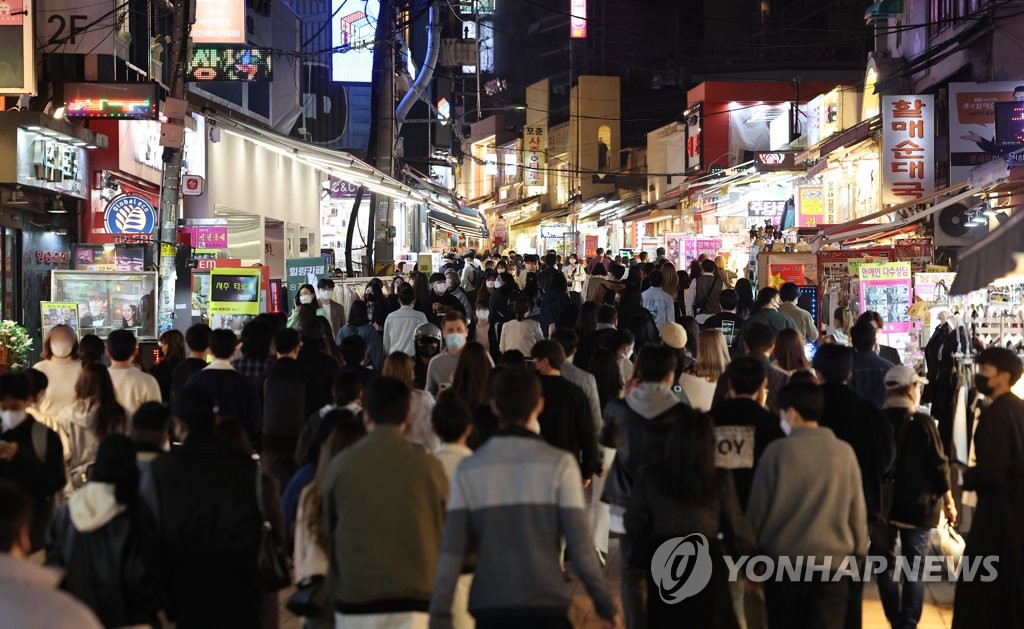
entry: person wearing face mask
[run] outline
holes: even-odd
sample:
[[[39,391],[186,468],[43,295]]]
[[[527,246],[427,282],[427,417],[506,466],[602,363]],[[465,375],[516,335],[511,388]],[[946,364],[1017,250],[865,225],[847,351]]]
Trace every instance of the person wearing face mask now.
[[[301,306],[309,304],[316,304],[316,316],[322,316],[326,318],[330,321],[330,315],[324,308],[317,303],[317,292],[311,284],[304,284],[300,286],[295,298],[294,307],[287,320],[287,326],[295,329],[299,329],[300,325],[299,315]]]
[[[577,254],[573,254],[569,256],[567,264],[563,266],[562,272],[565,276],[571,298],[574,303],[580,303],[583,286],[587,276],[585,267],[579,263]]]
[[[890,560],[896,557],[897,538],[901,547],[900,556],[911,565],[927,554],[930,533],[939,523],[940,512],[944,511],[948,522],[955,522],[957,514],[951,491],[948,460],[943,450],[934,418],[919,409],[921,387],[928,382],[909,367],[901,365],[889,368],[883,379],[888,396],[883,408],[883,413],[892,426],[896,441],[896,455],[891,473],[893,477],[892,503],[888,519],[886,553]],[[921,618],[925,590],[923,582],[913,579],[903,582],[901,591],[899,579],[894,579],[894,563],[890,563],[885,572],[878,575],[878,589],[886,617],[894,627],[915,627]]]
[[[332,327],[332,331],[336,333],[344,326],[346,322],[344,306],[334,300],[335,288],[335,283],[329,278],[321,278],[317,284],[317,292],[319,307],[326,312],[327,318],[330,322]]]
[[[1024,440],[1024,402],[1010,390],[1022,376],[1022,362],[1014,352],[1004,348],[992,347],[982,351],[973,359],[978,369],[975,381],[977,391],[992,401],[977,420],[972,443],[976,463],[963,473],[963,489],[976,492],[976,505],[964,553],[964,561],[979,561],[985,556],[999,556],[999,575],[992,583],[962,580],[957,583],[954,605],[953,629],[991,626],[1014,627],[1024,626],[1024,598],[1021,594],[1024,572],[1024,552],[1021,547],[1020,536],[1024,528]]]
[[[514,319],[512,312],[512,307],[514,300],[520,293],[512,275],[507,272],[502,272],[495,278],[494,289],[489,301],[490,319],[492,324],[499,328],[502,323]],[[496,333],[500,334],[500,330],[496,328]]]
[[[29,381],[23,374],[9,373],[0,375],[0,479],[6,479],[19,486],[32,496],[35,505],[30,534],[30,549],[26,549],[26,554],[43,547],[45,533],[52,515],[54,495],[65,485],[64,453],[61,440],[57,433],[32,418],[25,412],[31,398]]]
[[[443,388],[447,388],[451,384],[461,351],[468,341],[468,328],[464,314],[457,311],[449,311],[444,317],[441,326],[444,341],[445,351],[432,358],[427,368],[425,390],[432,395],[437,395]]]
[[[431,292],[426,304],[428,321],[443,328],[443,322],[447,314],[451,312],[460,312],[465,319],[466,314],[465,307],[459,299],[450,293],[448,282],[444,274],[440,273],[434,273],[430,277]]]
[[[414,374],[414,383],[417,389],[425,389],[427,380],[427,373],[431,360],[440,353],[443,339],[442,331],[436,326],[428,322],[423,324],[416,328],[414,336],[415,353]]]
[[[66,325],[61,324],[53,327],[44,339],[41,359],[32,367],[46,375],[49,383],[45,396],[38,405],[41,421],[52,427],[57,415],[63,408],[71,405],[75,397],[75,384],[81,371],[82,365],[78,358],[78,343],[73,329]]]
[[[773,441],[764,451],[754,473],[746,515],[759,547],[770,557],[813,557],[816,566],[825,563],[830,569],[827,579],[809,581],[791,580],[783,570],[764,583],[768,625],[772,627],[806,627],[812,618],[821,626],[834,627],[843,626],[851,580],[838,574],[847,556],[863,559],[868,553],[869,540],[865,502],[857,457],[850,446],[818,422],[825,416],[825,391],[809,382],[786,385],[778,397],[780,423],[787,437]]]
[[[447,286],[448,294],[455,296],[463,307],[468,320],[471,325],[475,323],[473,303],[468,294],[462,289],[458,272],[450,268],[445,274],[445,279]]]
[[[500,356],[500,352],[497,352],[498,342],[497,336],[492,334],[492,328],[490,322],[490,312],[488,302],[488,295],[486,295],[484,290],[479,291],[475,311],[476,326],[473,332],[473,340],[481,344],[494,361],[496,356]],[[496,351],[491,351],[493,347]]]

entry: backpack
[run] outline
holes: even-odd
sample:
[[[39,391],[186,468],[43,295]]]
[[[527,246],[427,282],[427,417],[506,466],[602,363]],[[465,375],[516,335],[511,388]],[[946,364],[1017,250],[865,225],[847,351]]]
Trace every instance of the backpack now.
[[[475,265],[472,265],[471,274],[469,279],[473,290],[479,289],[486,274],[483,269]]]

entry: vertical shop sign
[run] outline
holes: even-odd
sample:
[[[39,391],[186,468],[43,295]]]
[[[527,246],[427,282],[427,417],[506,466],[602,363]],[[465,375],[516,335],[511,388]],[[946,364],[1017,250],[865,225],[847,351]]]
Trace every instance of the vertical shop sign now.
[[[310,284],[315,287],[319,279],[328,276],[328,268],[324,259],[320,257],[313,258],[286,259],[286,266],[288,301],[289,311],[293,306],[300,286],[304,284]]]
[[[816,227],[824,223],[824,208],[823,191],[821,186],[798,186],[796,200],[797,227]]]
[[[824,223],[830,225],[842,222],[836,218],[836,182],[830,179],[823,182],[823,219]]]
[[[703,140],[702,136],[703,110],[702,104],[698,103],[684,113],[686,134],[686,153],[685,168],[687,174],[701,170],[703,166]]]
[[[910,308],[912,296],[912,275],[910,262],[892,262],[883,264],[864,264],[859,268],[860,288],[860,300],[861,312],[872,311],[879,312],[885,322],[883,329],[884,333],[907,332],[910,326],[910,318],[907,312]]]
[[[927,238],[913,238],[907,239],[897,240],[894,245],[897,261],[911,262],[911,268],[913,272],[918,273],[925,271],[927,266],[932,263],[934,254],[934,248],[931,239]]]
[[[587,0],[571,0],[570,13],[571,13],[570,22],[570,39],[585,39],[587,36]]]
[[[909,95],[897,96],[883,95],[882,100],[883,126],[882,133],[882,204],[898,204],[918,199],[933,192],[935,187],[934,162],[935,109],[933,95]]]
[[[598,247],[598,237],[595,235],[586,235],[585,238],[584,254],[586,259],[590,259],[596,256],[596,251]]]
[[[524,127],[525,180],[526,186],[544,186],[545,179],[543,170],[546,133],[546,129],[542,124]]]

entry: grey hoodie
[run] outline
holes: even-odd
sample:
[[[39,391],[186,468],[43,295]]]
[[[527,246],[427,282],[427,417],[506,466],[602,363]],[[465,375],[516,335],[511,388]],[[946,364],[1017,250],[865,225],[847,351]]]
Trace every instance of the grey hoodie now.
[[[118,503],[115,497],[115,488],[113,484],[93,481],[87,483],[71,495],[68,505],[70,519],[78,531],[84,533],[95,531],[101,528],[125,510],[125,506]]]

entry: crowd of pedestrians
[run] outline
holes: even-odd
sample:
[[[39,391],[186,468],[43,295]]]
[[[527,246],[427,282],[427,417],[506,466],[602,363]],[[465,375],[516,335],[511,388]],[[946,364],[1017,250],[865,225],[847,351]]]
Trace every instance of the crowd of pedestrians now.
[[[372,280],[345,312],[329,279],[301,287],[289,317],[261,314],[236,333],[200,325],[160,336],[161,361],[148,371],[139,364],[137,339],[127,330],[113,331],[99,354],[94,340],[57,325],[44,340],[42,360],[30,370],[0,376],[0,617],[16,626],[278,627],[278,593],[293,585],[286,605],[312,629],[568,628],[571,580],[579,579],[604,626],[651,627],[859,627],[864,584],[841,573],[843,557],[923,557],[940,518],[956,522],[955,479],[933,418],[921,407],[923,379],[877,338],[885,323],[877,313],[835,313],[836,326],[819,331],[793,283],[753,292],[750,284],[705,257],[678,271],[663,251],[620,260],[599,249],[593,258],[483,253],[448,258],[441,272]],[[1024,605],[1018,586],[1024,571],[1024,403],[1009,391],[1021,376],[1022,362],[1009,350],[991,348],[978,354],[977,392],[991,402],[978,417],[973,464],[962,485],[978,494],[966,555],[1004,557],[997,583],[959,582],[954,626],[1022,626]],[[651,559],[663,541],[698,533],[709,540],[713,571],[708,586],[680,603],[669,602],[652,576]],[[833,557],[829,579],[811,584],[789,576],[758,585],[728,580],[727,557],[753,555]],[[915,627],[922,616],[923,584],[902,581],[889,569],[876,586],[893,628]],[[615,537],[621,552],[620,611],[602,569]]]

